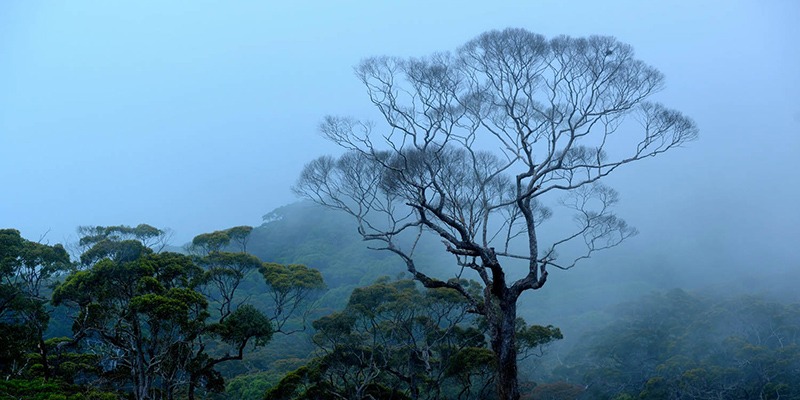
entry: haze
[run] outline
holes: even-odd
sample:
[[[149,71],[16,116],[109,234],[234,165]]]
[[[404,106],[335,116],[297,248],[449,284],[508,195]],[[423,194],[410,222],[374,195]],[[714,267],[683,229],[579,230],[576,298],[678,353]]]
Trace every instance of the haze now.
[[[634,46],[639,57],[664,72],[668,83],[657,99],[695,118],[702,136],[684,149],[624,169],[607,181],[623,194],[619,213],[642,233],[611,253],[628,259],[722,270],[733,267],[797,268],[800,185],[796,172],[800,150],[800,27],[800,3],[777,1],[570,2],[568,8],[558,1],[516,2],[311,2],[46,2],[7,1],[0,4],[0,168],[3,180],[0,192],[0,227],[18,228],[26,238],[54,243],[75,240],[77,225],[149,224],[175,230],[174,244],[183,244],[197,234],[238,225],[259,225],[263,213],[297,200],[289,191],[304,164],[319,155],[340,152],[317,133],[317,125],[325,114],[372,116],[371,105],[351,69],[361,58],[374,55],[421,56],[454,49],[485,30],[519,27],[546,35],[611,35]]]

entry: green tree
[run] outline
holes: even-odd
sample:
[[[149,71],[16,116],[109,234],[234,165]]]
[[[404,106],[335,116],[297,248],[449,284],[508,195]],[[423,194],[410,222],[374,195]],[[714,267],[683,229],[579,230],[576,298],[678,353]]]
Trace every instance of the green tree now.
[[[302,318],[304,322],[308,310],[308,301],[313,298],[313,294],[318,292],[325,288],[325,284],[319,271],[301,264],[292,264],[286,265],[264,262],[259,270],[269,288],[268,294],[271,299],[269,310],[277,330],[287,334],[293,331],[284,331],[284,327],[290,318],[296,317],[298,312],[303,309]],[[300,328],[305,327],[303,322]]]
[[[249,226],[237,226],[224,230],[211,232],[198,235],[193,238],[190,250],[203,254],[209,254],[215,251],[221,251],[229,247],[233,241],[238,247],[238,252],[247,253],[247,245],[253,228]]]
[[[227,231],[229,238],[240,247],[240,252],[247,252],[247,246],[253,227],[247,226],[236,226],[238,227],[229,228]]]
[[[197,388],[203,388],[218,392],[224,390],[224,380],[216,368],[220,364],[230,361],[242,360],[248,343],[253,343],[255,347],[264,346],[271,338],[275,329],[268,316],[251,305],[242,303],[236,296],[242,282],[250,273],[259,269],[262,265],[261,261],[251,255],[243,253],[230,253],[213,250],[208,254],[194,259],[204,268],[200,281],[202,290],[209,300],[214,311],[209,322],[186,340],[188,380],[188,398],[194,400]],[[207,349],[217,341],[224,344],[222,351],[211,352]],[[206,243],[209,234],[195,236],[194,243]],[[219,235],[219,231],[211,235]]]
[[[267,394],[266,398],[272,400],[288,398],[338,398],[361,399],[377,398],[418,399],[479,399],[488,397],[487,389],[493,380],[496,364],[492,353],[487,347],[485,332],[473,315],[468,312],[470,305],[456,292],[445,288],[420,290],[412,280],[388,281],[384,279],[370,286],[354,290],[345,309],[314,321],[315,334],[313,339],[322,354],[307,365],[289,374]],[[561,337],[559,331],[537,330],[530,327],[524,336],[532,340],[528,344],[539,346]],[[471,290],[479,290],[477,283],[462,283]]]
[[[367,58],[355,69],[385,124],[381,127],[347,118],[327,117],[321,125],[322,133],[348,151],[340,158],[322,157],[306,165],[295,188],[300,195],[350,214],[357,221],[359,233],[376,248],[397,254],[415,279],[430,288],[450,288],[460,293],[476,312],[486,317],[497,366],[496,387],[500,400],[518,399],[516,325],[517,301],[523,292],[542,288],[548,277],[548,267],[568,269],[600,250],[615,246],[636,232],[610,210],[618,200],[617,192],[600,184],[600,180],[622,166],[666,152],[698,137],[694,123],[678,112],[646,100],[663,85],[663,74],[634,57],[633,48],[610,37],[571,38],[562,35],[551,39],[520,29],[486,32],[451,53],[438,53],[430,57],[405,59],[386,57]],[[469,272],[485,287],[479,299],[456,280],[438,279],[419,265],[414,251],[419,240],[432,240],[432,234],[455,259],[454,276]],[[554,232],[567,232],[548,241],[538,235],[541,223],[553,213],[546,205],[574,211],[575,229],[558,228]],[[519,268],[509,268],[516,262],[525,263]]]
[[[54,303],[72,305],[79,311],[72,326],[76,341],[89,351],[102,355],[101,362],[107,378],[121,382],[123,387],[129,387],[135,399],[173,398],[179,394],[193,398],[198,387],[210,391],[223,391],[224,382],[216,367],[223,362],[242,359],[246,345],[264,346],[273,335],[273,324],[265,313],[237,298],[236,292],[241,282],[249,272],[259,270],[263,265],[256,257],[243,253],[226,253],[215,250],[204,256],[190,256],[174,253],[157,253],[139,237],[129,238],[127,229],[95,227],[91,229],[92,236],[83,238],[82,244],[92,244],[81,257],[86,268],[72,273],[53,292]]]
[[[301,265],[286,266],[262,262],[255,256],[245,253],[247,241],[253,228],[246,226],[239,226],[224,230],[198,235],[192,240],[192,247],[205,255],[195,256],[196,263],[204,269],[200,282],[200,289],[206,294],[213,312],[208,324],[195,335],[187,340],[188,399],[194,399],[198,387],[220,391],[224,389],[222,376],[217,368],[220,364],[243,359],[247,345],[252,343],[254,348],[266,345],[275,332],[280,332],[288,319],[296,316],[296,312],[306,304],[312,293],[325,287],[320,272]],[[255,289],[267,292],[274,302],[269,305],[258,308],[249,304],[239,294],[242,285],[255,271],[260,271],[267,287]],[[230,246],[231,242],[237,243],[239,252],[222,251]],[[224,346],[210,346],[216,342],[221,342]],[[214,352],[208,349],[214,347]]]
[[[243,252],[246,247],[246,239],[253,228],[241,226],[196,236],[192,244],[208,251],[207,255],[196,257],[197,263],[203,267],[202,286],[216,312],[211,316],[214,323],[210,324],[191,340],[189,363],[189,381],[188,398],[194,399],[196,388],[202,386],[222,390],[222,378],[216,367],[224,362],[243,359],[246,346],[252,342],[255,347],[264,346],[275,332],[292,333],[283,331],[283,327],[290,318],[297,317],[298,310],[305,309],[312,294],[326,287],[319,271],[300,265],[284,265],[262,262],[254,256]],[[273,300],[270,304],[259,309],[251,305],[242,305],[243,300],[238,295],[239,289],[252,272],[261,272],[269,298]],[[208,343],[216,339],[228,346],[227,350],[213,354],[207,350]],[[219,251],[232,240],[238,243],[242,251],[238,253]]]
[[[259,259],[251,255],[243,253],[231,253],[214,251],[205,256],[195,258],[198,264],[204,268],[202,282],[217,311],[218,319],[225,319],[238,305],[235,297],[241,284],[250,273],[258,270],[263,265]]]
[[[140,224],[134,227],[124,225],[112,226],[78,226],[78,232],[81,237],[77,246],[82,252],[80,258],[83,265],[88,265],[107,257],[118,260],[128,259],[134,259],[138,257],[142,248],[148,248],[156,252],[162,252],[172,234],[169,230],[162,230],[146,224]]]
[[[321,393],[332,398],[366,399],[377,391],[383,394],[381,398],[439,398],[443,383],[446,365],[442,355],[454,354],[467,345],[484,346],[483,332],[474,329],[466,330],[459,326],[467,320],[466,305],[461,298],[432,290],[425,293],[418,291],[413,281],[381,282],[368,287],[355,289],[345,310],[314,321],[315,334],[313,340],[323,354],[308,365],[288,375],[266,396],[271,399],[286,398],[312,398]]]
[[[40,370],[45,381],[51,377],[51,369],[48,363],[48,347],[45,342],[44,334],[49,322],[48,298],[43,292],[44,286],[49,283],[53,276],[68,269],[71,265],[68,254],[60,244],[52,246],[30,241],[22,238],[16,229],[1,229],[0,234],[0,327],[3,350],[0,363],[0,372],[13,375],[22,371],[24,367],[30,367],[24,356],[26,352],[34,350],[38,356],[35,363],[41,366]]]
[[[172,398],[181,381],[182,374],[185,367],[182,354],[184,341],[202,329],[208,316],[206,299],[192,284],[202,272],[189,257],[180,254],[146,252],[143,256],[133,260],[118,262],[108,258],[102,259],[86,270],[74,272],[57,286],[53,294],[53,303],[74,305],[79,311],[73,325],[75,340],[84,344],[88,351],[104,355],[102,361],[109,377],[130,386],[134,399]]]
[[[200,234],[194,237],[192,243],[192,248],[202,253],[209,254],[216,251],[219,251],[230,244],[231,239],[226,231],[214,231],[216,232]]]

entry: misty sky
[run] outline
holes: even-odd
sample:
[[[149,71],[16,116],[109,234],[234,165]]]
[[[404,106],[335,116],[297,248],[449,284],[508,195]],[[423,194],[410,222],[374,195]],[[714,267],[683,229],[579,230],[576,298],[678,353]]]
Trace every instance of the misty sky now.
[[[9,1],[0,1],[0,227],[15,227],[33,241],[45,234],[50,243],[74,240],[77,225],[150,224],[175,230],[174,244],[183,244],[197,234],[238,225],[260,225],[262,215],[296,199],[289,191],[305,161],[340,151],[321,137],[316,128],[324,114],[371,115],[370,103],[351,69],[361,58],[374,55],[421,56],[454,49],[485,30],[520,27],[548,36],[606,34],[633,45],[639,57],[664,72],[668,80],[656,99],[696,119],[702,137],[685,148],[629,167],[607,181],[622,193],[621,215],[642,232],[622,249],[633,257],[658,257],[674,263],[752,266],[766,264],[797,268],[800,231],[800,99],[800,2],[789,0],[759,1],[496,1],[287,1],[179,2],[157,1]]]

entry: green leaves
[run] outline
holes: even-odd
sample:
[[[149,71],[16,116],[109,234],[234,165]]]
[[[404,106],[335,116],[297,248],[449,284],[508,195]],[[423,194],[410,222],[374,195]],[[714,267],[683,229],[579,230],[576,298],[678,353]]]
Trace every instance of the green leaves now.
[[[149,293],[134,297],[130,299],[129,310],[133,312],[151,319],[151,323],[156,323],[166,321],[172,321],[186,327],[193,316],[189,312],[195,309],[205,309],[208,303],[201,294],[193,290],[185,288],[173,288],[162,295],[153,293]]]
[[[224,378],[217,368],[222,362],[242,360],[247,345],[264,346],[289,318],[304,317],[310,294],[325,287],[320,272],[302,265],[264,264],[254,255],[221,251],[238,245],[244,252],[252,227],[241,226],[197,236],[193,243],[207,253],[202,256],[159,252],[158,244],[164,244],[165,231],[143,224],[138,226],[81,227],[81,269],[75,269],[62,245],[48,246],[26,241],[13,229],[0,230],[0,356],[0,371],[9,376],[5,368],[10,365],[24,365],[26,373],[68,380],[76,379],[91,380],[114,389],[123,388],[134,399],[171,398],[198,390],[209,392],[224,390]],[[72,307],[74,340],[60,340],[58,344],[38,340],[46,327],[48,314],[43,306],[45,300],[38,297],[38,285],[59,271],[72,271],[52,289],[52,304]],[[264,313],[271,308],[262,304],[262,310],[246,303],[247,299],[236,291],[242,284],[273,297],[272,316]],[[34,316],[38,324],[16,324]],[[79,351],[90,349],[92,353],[69,353],[66,348]],[[294,319],[292,328],[303,325]],[[20,316],[21,309],[27,313],[25,318]],[[39,353],[28,355],[35,347]]]
[[[76,271],[71,274],[62,282],[55,287],[52,297],[53,304],[57,306],[69,301],[82,305],[89,303],[92,298],[89,288],[93,285],[94,275],[89,271]]]
[[[146,224],[139,224],[138,226],[132,227],[124,225],[112,226],[95,226],[97,227],[83,226],[79,227],[78,231],[82,236],[79,242],[79,246],[92,246],[102,241],[107,241],[116,242],[128,240],[134,240],[146,244],[156,238],[165,234],[165,231],[156,228]]]
[[[332,314],[325,316],[313,321],[312,325],[316,331],[324,332],[326,336],[333,338],[339,338],[343,339],[352,333],[356,319],[356,316],[351,313],[332,313]]]
[[[446,376],[462,378],[464,380],[468,380],[470,376],[480,371],[485,369],[491,372],[496,368],[496,359],[494,353],[489,349],[482,347],[466,347],[461,349],[451,358],[445,371]]]
[[[81,263],[86,266],[93,264],[103,259],[108,258],[117,262],[130,262],[136,260],[145,255],[152,253],[152,250],[136,240],[115,241],[107,239],[104,239],[97,242],[88,250],[80,256]]]
[[[518,352],[522,354],[527,354],[530,350],[540,349],[544,346],[557,340],[564,339],[560,329],[551,325],[545,326],[536,325],[528,326],[524,320],[518,319],[516,325],[517,332],[516,333]]]
[[[20,256],[24,244],[24,240],[20,235],[19,231],[14,229],[0,229],[0,273],[7,275],[13,272],[16,268],[20,261]]]
[[[251,305],[243,305],[237,309],[219,324],[213,327],[213,332],[217,334],[221,340],[231,345],[238,346],[250,339],[255,339],[255,346],[262,346],[270,340],[273,334],[273,330],[269,318],[260,311]]]
[[[237,226],[226,230],[216,231],[210,233],[206,233],[195,236],[192,241],[192,247],[198,249],[207,254],[220,251],[229,246],[232,242],[237,244],[240,248],[240,252],[246,252],[246,246],[251,232],[253,228],[249,226]]]
[[[467,302],[449,289],[420,289],[415,281],[407,280],[391,281],[383,279],[370,286],[354,289],[345,309],[316,320],[313,325],[317,332],[312,339],[320,348],[320,356],[304,367],[286,376],[276,388],[268,393],[267,398],[341,398],[368,399],[371,393],[374,398],[457,398],[459,391],[464,390],[477,398],[481,398],[486,385],[470,387],[473,383],[486,382],[494,371],[494,355],[486,346],[485,333],[472,326],[475,321],[469,318]]]
[[[194,287],[196,282],[203,273],[202,269],[191,258],[181,254],[175,253],[160,253],[156,256],[149,256],[143,259],[142,263],[152,269],[153,273],[153,278],[166,288],[179,287]]]
[[[354,289],[351,295],[347,307],[354,311],[365,315],[372,316],[396,307],[398,302],[406,302],[413,301],[412,297],[418,294],[413,281],[403,281],[392,283],[380,283],[366,287],[358,288]]]
[[[225,231],[217,231],[212,233],[207,233],[195,236],[192,241],[192,245],[203,250],[207,253],[218,251],[230,243],[230,238]]]
[[[171,381],[186,363],[186,342],[197,336],[202,329],[208,316],[206,297],[197,290],[196,283],[201,270],[189,256],[173,253],[154,253],[140,242],[133,240],[113,242],[103,238],[83,255],[102,254],[106,248],[135,248],[141,250],[136,257],[105,257],[92,264],[88,269],[74,272],[55,288],[53,298],[54,304],[65,304],[77,306],[79,313],[72,327],[76,338],[86,338],[106,362],[113,360],[115,367],[103,369],[108,378],[121,380],[125,384],[132,384],[134,397],[141,398],[152,392],[155,380],[161,379],[163,390],[173,390]]]
[[[223,268],[239,272],[243,274],[247,271],[257,269],[262,266],[262,262],[256,257],[252,255],[244,253],[234,253],[215,251],[199,259],[199,263],[207,268]]]
[[[201,314],[189,315],[190,310],[203,310],[208,306],[205,297],[190,285],[199,271],[189,257],[174,253],[147,254],[133,261],[117,262],[105,258],[87,270],[74,272],[55,288],[53,295],[54,304],[70,303],[79,306],[90,324],[75,326],[79,330],[91,329],[103,331],[117,329],[117,321],[121,319],[127,324],[140,324],[140,318],[152,320],[165,320],[186,325],[189,319]]]
[[[231,240],[232,241],[240,246],[242,252],[246,252],[247,243],[250,235],[254,227],[248,226],[238,226],[236,227],[230,228],[226,231]]]
[[[272,263],[264,263],[260,270],[267,284],[277,291],[284,293],[294,290],[302,290],[323,289],[325,286],[321,274],[317,270],[298,264],[283,265]]]

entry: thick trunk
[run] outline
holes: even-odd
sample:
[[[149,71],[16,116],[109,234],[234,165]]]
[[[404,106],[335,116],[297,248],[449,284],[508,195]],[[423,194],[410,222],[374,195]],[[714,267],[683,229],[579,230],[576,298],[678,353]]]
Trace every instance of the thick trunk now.
[[[516,299],[511,299],[509,295],[506,298],[500,299],[498,303],[499,308],[492,319],[491,345],[497,361],[497,386],[498,398],[501,400],[518,400],[520,396],[518,381],[515,320],[516,322]]]

